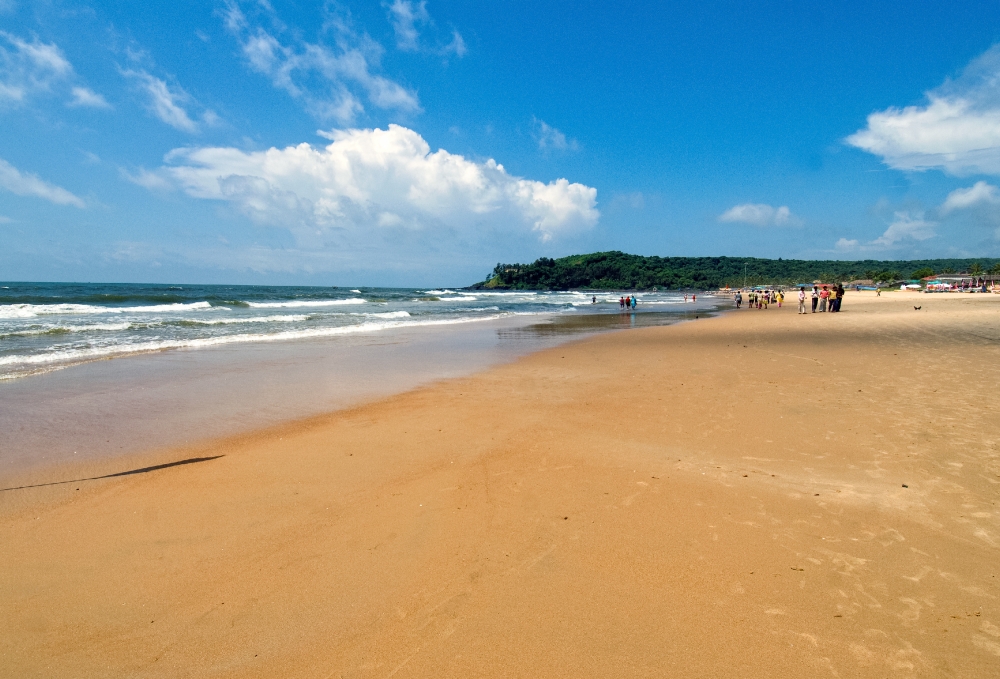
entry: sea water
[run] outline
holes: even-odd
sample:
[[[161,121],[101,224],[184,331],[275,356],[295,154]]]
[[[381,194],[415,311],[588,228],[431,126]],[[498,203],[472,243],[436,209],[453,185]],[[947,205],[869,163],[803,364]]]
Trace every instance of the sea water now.
[[[560,292],[504,292],[440,289],[285,287],[203,285],[83,284],[69,283],[1,283],[0,288],[0,380],[23,378],[96,360],[181,349],[193,350],[236,344],[276,342],[360,334],[377,334],[396,329],[476,323],[514,316],[560,315],[618,310],[620,293]],[[640,312],[670,308],[686,302],[678,293],[638,293]]]

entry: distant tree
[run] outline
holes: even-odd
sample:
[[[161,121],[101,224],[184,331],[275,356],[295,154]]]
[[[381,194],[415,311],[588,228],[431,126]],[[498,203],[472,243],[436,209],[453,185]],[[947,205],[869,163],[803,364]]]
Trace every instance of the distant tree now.
[[[983,272],[983,267],[977,262],[975,262],[970,266],[969,271],[972,275],[977,276],[981,275]]]
[[[940,274],[952,274],[956,273],[954,269],[950,267],[946,267],[942,269],[941,270]]]
[[[1000,275],[1000,260],[993,265],[989,271],[990,274],[996,275]]]
[[[923,267],[912,272],[911,277],[915,279],[920,279],[932,276],[935,274],[934,270],[929,267]]]

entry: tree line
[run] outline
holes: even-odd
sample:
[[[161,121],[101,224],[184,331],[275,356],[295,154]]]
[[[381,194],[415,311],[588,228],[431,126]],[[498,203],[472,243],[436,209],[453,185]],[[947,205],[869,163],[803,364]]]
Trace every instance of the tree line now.
[[[659,289],[705,289],[751,285],[791,285],[816,281],[832,283],[863,279],[886,283],[947,273],[966,272],[976,275],[990,273],[1000,276],[1000,259],[942,259],[897,261],[887,260],[807,260],[718,257],[666,257],[633,255],[617,251],[612,251],[557,258],[540,258],[529,264],[497,264],[487,279],[470,288],[551,290],[586,289],[642,290]]]

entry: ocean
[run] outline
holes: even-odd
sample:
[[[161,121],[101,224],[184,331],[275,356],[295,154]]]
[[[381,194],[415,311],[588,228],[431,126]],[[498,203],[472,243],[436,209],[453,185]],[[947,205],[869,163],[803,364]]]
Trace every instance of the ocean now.
[[[23,378],[97,360],[176,350],[192,350],[229,345],[274,342],[364,334],[375,335],[396,329],[467,324],[519,316],[544,316],[618,312],[620,293],[550,292],[496,292],[437,289],[287,287],[212,285],[169,285],[0,282],[0,381]],[[679,293],[638,293],[638,312],[681,310],[686,301]]]

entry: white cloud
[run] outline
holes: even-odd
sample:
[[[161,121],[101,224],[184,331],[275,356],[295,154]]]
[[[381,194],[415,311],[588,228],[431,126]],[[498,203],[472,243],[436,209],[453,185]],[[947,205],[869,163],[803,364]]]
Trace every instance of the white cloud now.
[[[420,35],[418,26],[430,23],[430,16],[426,9],[426,0],[415,3],[408,0],[395,0],[388,8],[391,23],[395,32],[398,49],[405,51],[418,51],[420,47],[419,41]]]
[[[139,168],[136,172],[131,172],[124,168],[119,168],[119,172],[122,177],[132,183],[143,187],[150,190],[172,190],[174,187],[172,183],[161,174],[150,171],[144,168]]]
[[[323,149],[306,144],[250,153],[233,148],[183,148],[172,151],[160,173],[195,198],[229,201],[258,223],[288,227],[303,243],[317,237],[338,239],[349,248],[392,240],[402,233],[423,233],[427,243],[445,243],[451,239],[471,241],[495,233],[524,236],[533,233],[543,242],[592,227],[598,219],[596,189],[562,179],[544,183],[512,176],[493,160],[477,163],[442,149],[432,153],[426,141],[415,131],[392,124],[388,129],[344,130],[322,134],[333,141]]]
[[[966,209],[981,205],[995,205],[1000,204],[1000,189],[983,181],[978,181],[972,187],[956,189],[950,193],[940,208],[940,214],[945,215],[955,210]]]
[[[1,215],[0,216],[0,224],[8,224],[13,223],[13,220],[9,217]]]
[[[188,93],[178,86],[172,87],[162,80],[150,74],[144,70],[130,70],[122,70],[123,75],[133,80],[149,96],[148,105],[151,112],[164,123],[184,132],[195,133],[199,131],[199,126],[190,117],[183,105],[193,101]]]
[[[576,140],[567,138],[565,134],[559,130],[549,125],[545,121],[535,118],[533,120],[535,131],[535,137],[541,150],[546,150],[553,149],[561,151],[572,150],[577,150],[579,146]]]
[[[365,36],[357,36],[343,19],[335,19],[326,23],[336,34],[335,47],[291,38],[286,44],[262,27],[253,28],[238,4],[232,0],[227,5],[225,25],[239,39],[244,56],[252,69],[270,78],[274,86],[284,90],[294,98],[302,100],[310,113],[323,121],[332,119],[348,125],[363,111],[362,96],[377,108],[409,112],[418,111],[420,107],[416,94],[395,82],[375,73],[382,48]],[[283,28],[267,5],[264,9],[278,29]]]
[[[453,54],[461,58],[466,54],[467,48],[464,40],[461,35],[456,29],[452,29],[450,42],[442,46],[438,41],[438,47],[425,47],[421,42],[421,31],[425,28],[433,27],[434,23],[426,7],[427,1],[414,2],[410,0],[395,0],[392,4],[387,6],[390,21],[396,37],[397,48],[402,51],[415,52],[427,52],[445,56]]]
[[[71,92],[73,99],[67,105],[73,107],[81,107],[102,108],[107,109],[111,107],[102,95],[94,92],[88,88],[76,86],[72,88]]]
[[[842,237],[836,242],[835,247],[838,250],[847,252],[856,250],[859,245],[859,241],[855,239],[848,239]]]
[[[894,107],[869,115],[867,127],[848,137],[847,143],[881,157],[886,164],[895,169],[920,171],[935,168],[957,175],[973,173],[1000,174],[1000,45],[996,45],[968,65],[959,78],[947,81],[939,87],[927,93],[928,104],[921,106]]]
[[[458,30],[452,29],[452,40],[440,50],[440,53],[445,56],[452,53],[461,58],[467,53],[467,47],[464,40]]]
[[[29,42],[5,31],[0,31],[0,103],[6,102],[10,104],[22,103],[32,95],[50,90],[55,82],[69,78],[73,73],[72,65],[67,61],[59,47],[53,43],[47,44],[35,39]]]
[[[5,160],[0,159],[0,187],[20,196],[31,196],[41,198],[60,205],[71,205],[78,208],[84,208],[85,204],[81,199],[65,189],[46,182],[33,173],[23,173]]]
[[[740,222],[752,224],[758,226],[797,226],[801,224],[801,220],[791,214],[790,210],[787,206],[773,207],[767,204],[744,203],[733,207],[726,211],[717,218],[719,222]]]
[[[895,219],[880,237],[872,241],[869,245],[888,247],[894,246],[904,241],[911,240],[921,241],[929,239],[936,235],[934,228],[937,223],[925,220],[923,212],[896,211],[894,215]]]

